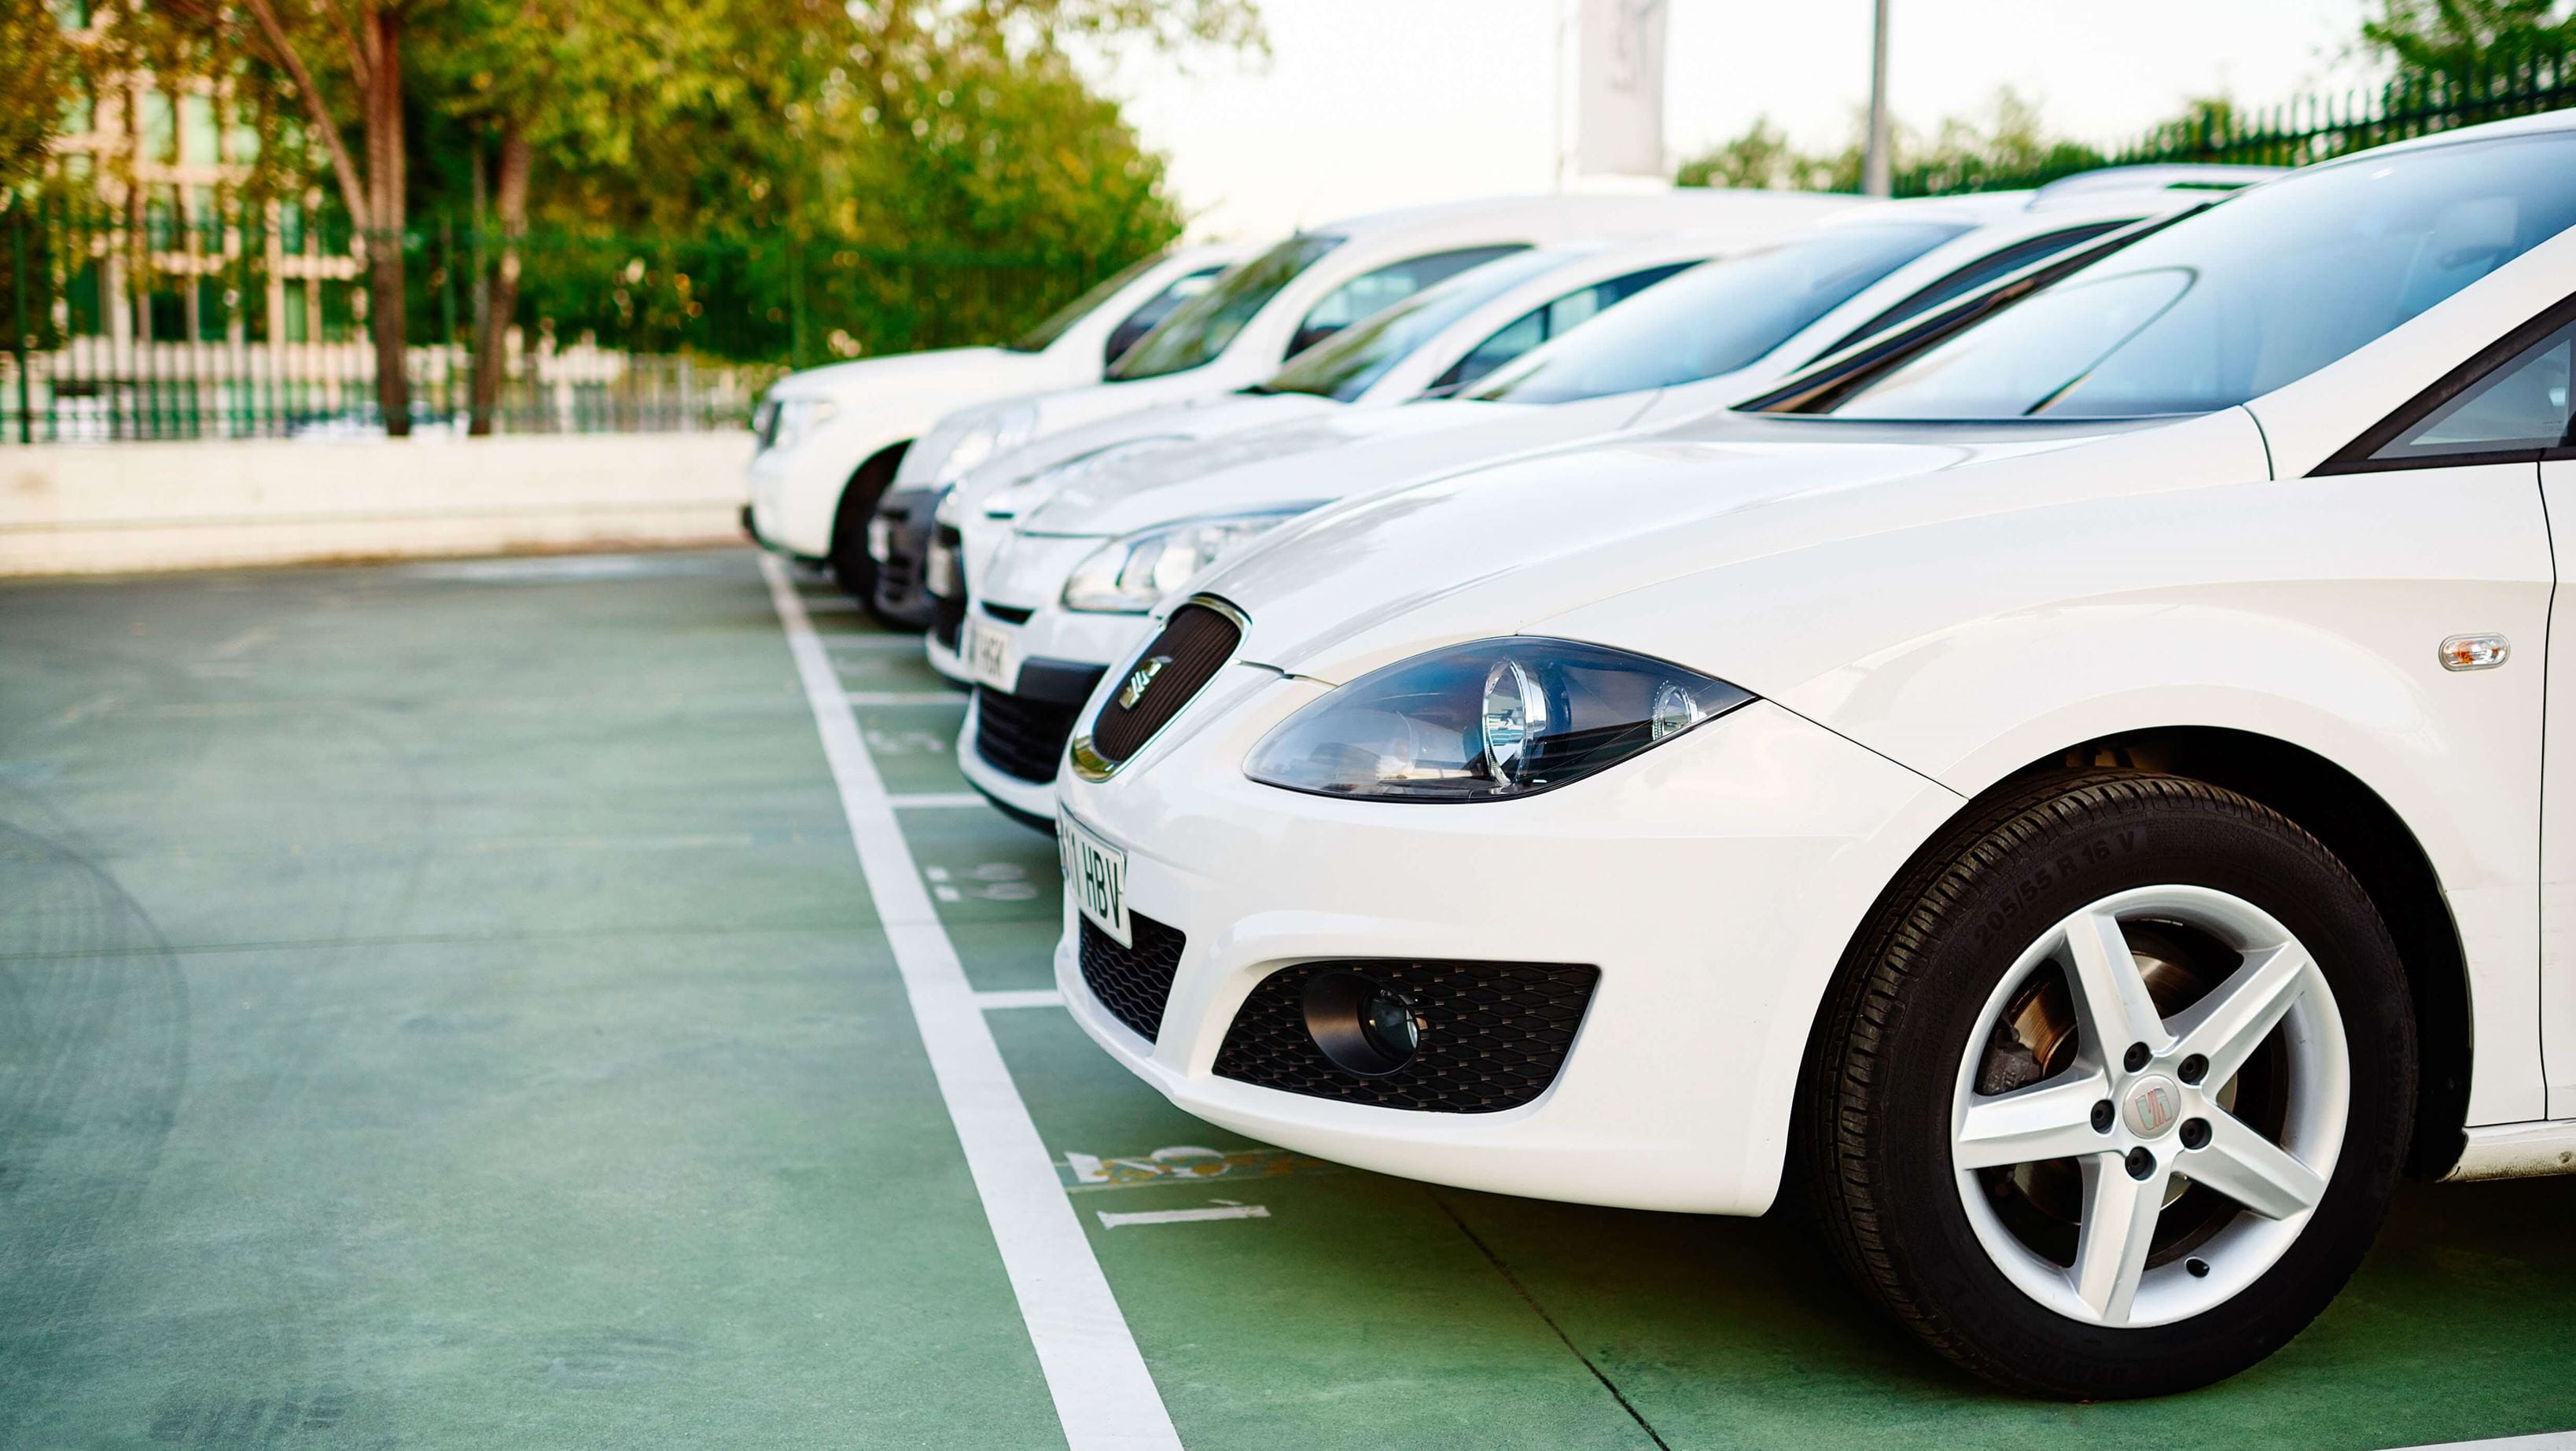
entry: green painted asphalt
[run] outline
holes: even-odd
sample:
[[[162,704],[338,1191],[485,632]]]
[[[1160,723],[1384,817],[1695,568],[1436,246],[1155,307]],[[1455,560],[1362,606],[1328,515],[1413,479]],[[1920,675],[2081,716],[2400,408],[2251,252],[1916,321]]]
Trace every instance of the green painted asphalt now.
[[[1039,1447],[1061,1444],[1049,1397],[869,902],[807,706],[751,556],[733,552],[0,584],[0,1447]],[[1736,1447],[2123,1444],[2376,1448],[2576,1426],[2576,1181],[2407,1190],[2381,1247],[2333,1311],[2279,1357],[2223,1387],[2151,1404],[2079,1407],[2018,1403],[1961,1382],[1875,1322],[1786,1215],[1751,1223],[1592,1209],[1444,1190],[1283,1156],[1248,1158],[1286,1172],[1068,1190],[1183,1439],[1193,1447]],[[977,989],[1046,987],[1057,911],[1052,846],[985,809],[921,805],[899,819]],[[1054,1008],[1002,1008],[987,1017],[1050,1153],[1140,1160],[1165,1147],[1258,1148],[1176,1111],[1108,1061]],[[956,793],[954,703],[857,707],[890,792]],[[916,653],[833,608],[815,616],[852,691],[936,691]],[[1099,1216],[1216,1205],[1260,1205],[1267,1218],[1110,1226]]]

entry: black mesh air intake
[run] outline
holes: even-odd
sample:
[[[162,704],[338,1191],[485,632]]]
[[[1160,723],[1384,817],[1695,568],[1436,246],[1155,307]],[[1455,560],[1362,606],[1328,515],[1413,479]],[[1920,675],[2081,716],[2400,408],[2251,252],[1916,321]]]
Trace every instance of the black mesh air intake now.
[[[930,596],[932,634],[942,646],[952,651],[959,650],[967,604],[962,558],[962,535],[954,526],[940,525],[935,532],[932,547],[933,553],[945,553],[951,562],[952,579],[948,582],[955,594],[936,593],[937,577],[935,571],[926,570],[926,583],[933,591]]]
[[[1292,1093],[1407,1110],[1454,1113],[1494,1113],[1531,1103],[1556,1079],[1600,976],[1595,966],[1521,963],[1352,961],[1308,964],[1282,969],[1257,984],[1233,1020],[1213,1067],[1217,1076]],[[1318,1047],[1304,1017],[1303,993],[1308,980],[1320,972],[1353,971],[1401,993],[1413,1003],[1421,1027],[1419,1048],[1412,1060],[1385,1076],[1362,1076],[1337,1067]]]
[[[1157,1036],[1186,938],[1181,931],[1131,911],[1128,917],[1134,948],[1124,947],[1086,918],[1080,922],[1079,963],[1084,981],[1092,993],[1120,1021],[1151,1042]]]
[[[980,757],[997,769],[1023,780],[1041,784],[1053,781],[1080,709],[1081,697],[1066,705],[978,686],[976,749]]]
[[[1240,628],[1226,615],[1200,604],[1186,604],[1176,611],[1128,670],[1127,682],[1148,671],[1152,674],[1130,706],[1125,683],[1104,705],[1092,728],[1092,751],[1112,764],[1125,762],[1182,709],[1224,665],[1240,641]]]

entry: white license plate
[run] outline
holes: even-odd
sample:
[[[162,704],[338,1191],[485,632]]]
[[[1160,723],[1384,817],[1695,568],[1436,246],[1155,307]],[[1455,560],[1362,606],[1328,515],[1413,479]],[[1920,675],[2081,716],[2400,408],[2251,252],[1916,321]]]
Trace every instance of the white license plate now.
[[[892,551],[892,520],[881,517],[873,517],[868,521],[866,537],[867,552],[872,559],[882,564],[890,559]]]
[[[962,654],[969,676],[979,683],[1005,693],[1016,691],[1017,673],[1013,635],[1008,629],[985,619],[970,617],[967,622]]]
[[[1066,811],[1059,810],[1058,835],[1067,887],[1082,915],[1123,947],[1133,946],[1124,890],[1127,868],[1126,853],[1101,841]]]
[[[925,588],[929,593],[946,598],[958,598],[962,592],[958,586],[957,556],[953,549],[935,544],[928,555],[924,569]]]

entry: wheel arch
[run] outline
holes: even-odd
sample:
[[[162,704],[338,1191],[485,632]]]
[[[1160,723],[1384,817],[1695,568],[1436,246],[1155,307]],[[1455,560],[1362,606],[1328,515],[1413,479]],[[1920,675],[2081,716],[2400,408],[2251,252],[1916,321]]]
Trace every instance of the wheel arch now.
[[[892,482],[904,455],[915,440],[907,437],[885,445],[861,461],[845,481],[836,505],[832,536],[835,552],[846,542],[864,534],[868,519],[885,490]]]
[[[1975,817],[1999,797],[2026,790],[2036,778],[2059,773],[2135,770],[2177,774],[2236,792],[2278,812],[2318,838],[2354,873],[2383,913],[2406,971],[2419,1040],[2420,1074],[2408,1171],[2436,1179],[2456,1164],[2463,1148],[2475,1047],[2470,977],[2461,936],[2430,856],[2402,816],[2368,783],[2315,751],[2271,736],[2219,726],[2145,727],[2070,745],[2012,770],[1963,803],[1893,872],[1854,931],[1834,980],[1853,970],[1862,935],[1926,853],[1939,849],[1957,823]],[[1823,1023],[1822,1003],[1798,1081],[1813,1081]],[[1806,1094],[1799,1094],[1798,1113],[1807,1112]]]

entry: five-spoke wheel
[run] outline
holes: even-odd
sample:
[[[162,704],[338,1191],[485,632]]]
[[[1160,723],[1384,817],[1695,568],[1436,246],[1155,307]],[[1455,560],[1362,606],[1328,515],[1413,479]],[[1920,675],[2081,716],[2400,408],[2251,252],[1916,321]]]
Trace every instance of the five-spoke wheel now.
[[[2368,1248],[2403,1162],[2414,1097],[2415,1049],[2408,991],[2390,936],[2368,896],[2328,849],[2296,825],[2246,797],[2184,778],[2129,771],[2053,777],[1988,803],[1923,852],[1856,939],[1817,1027],[1804,1120],[1806,1152],[1829,1237],[1864,1288],[1937,1351],[2014,1390],[2086,1399],[2155,1394],[2219,1380],[2269,1355],[2321,1312]]]

